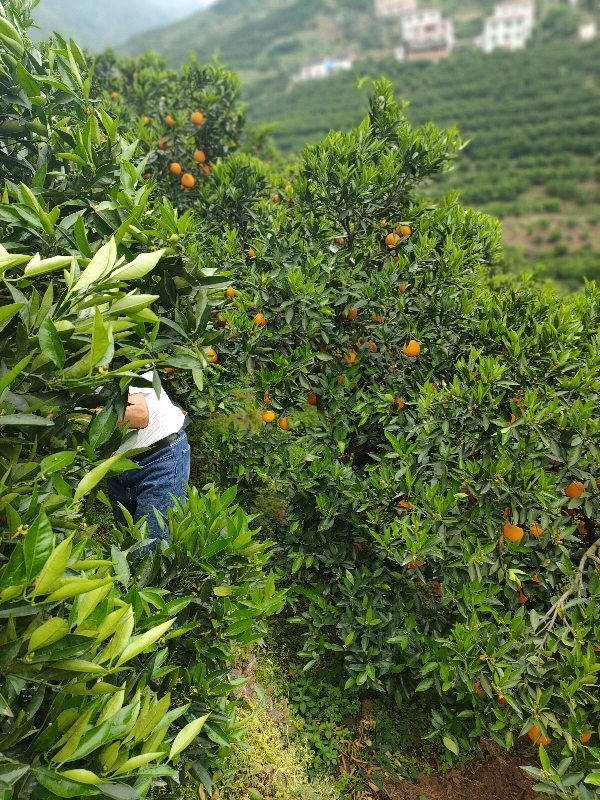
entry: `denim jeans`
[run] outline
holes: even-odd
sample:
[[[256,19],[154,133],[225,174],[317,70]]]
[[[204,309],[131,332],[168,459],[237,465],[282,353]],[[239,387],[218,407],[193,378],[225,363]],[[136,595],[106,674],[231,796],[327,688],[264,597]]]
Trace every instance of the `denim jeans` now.
[[[186,496],[186,487],[190,474],[190,447],[185,432],[181,432],[173,443],[151,455],[138,457],[140,469],[127,471],[107,479],[108,492],[116,523],[126,522],[118,503],[123,505],[132,516],[135,523],[147,515],[149,538],[153,539],[153,544],[142,551],[142,555],[155,548],[161,538],[168,539],[168,530],[161,530],[155,514],[154,508],[166,516],[168,508],[173,506],[173,496],[185,500]]]

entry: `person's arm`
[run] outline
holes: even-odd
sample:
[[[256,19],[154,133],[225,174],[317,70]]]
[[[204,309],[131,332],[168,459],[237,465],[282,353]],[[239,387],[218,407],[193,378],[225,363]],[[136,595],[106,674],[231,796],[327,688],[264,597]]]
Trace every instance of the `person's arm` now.
[[[128,400],[128,405],[123,420],[118,420],[121,425],[128,421],[130,429],[143,429],[147,427],[149,423],[149,411],[145,396],[140,392],[135,394],[130,394]]]

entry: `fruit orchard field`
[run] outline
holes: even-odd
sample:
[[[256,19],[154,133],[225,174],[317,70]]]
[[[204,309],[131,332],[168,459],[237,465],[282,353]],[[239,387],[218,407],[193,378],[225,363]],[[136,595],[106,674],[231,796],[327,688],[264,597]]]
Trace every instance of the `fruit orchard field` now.
[[[120,63],[108,54],[89,66],[77,44],[57,38],[39,53],[27,37],[31,4],[9,0],[0,17],[0,165],[4,186],[0,211],[2,440],[0,618],[3,709],[0,765],[4,798],[143,797],[155,792],[211,794],[250,722],[241,718],[235,662],[267,634],[267,619],[279,611],[278,637],[293,642],[298,671],[307,684],[324,669],[336,682],[327,695],[356,703],[381,696],[401,709],[424,697],[429,739],[449,764],[489,742],[508,751],[522,735],[538,747],[542,770],[528,769],[543,784],[590,799],[598,782],[599,573],[598,288],[567,299],[522,283],[499,285],[492,273],[501,254],[498,222],[450,197],[431,204],[420,192],[461,150],[457,131],[410,125],[386,80],[373,84],[367,117],[348,133],[331,133],[281,171],[257,156],[269,143],[245,130],[237,77],[216,65],[171,70],[151,55]],[[140,559],[146,530],[143,520],[96,537],[83,519],[107,475],[133,467],[127,456],[113,455],[126,433],[120,425],[129,384],[151,366],[195,419],[194,439],[215,485],[195,489],[163,519],[171,540]],[[270,539],[258,536],[254,514],[261,498],[271,503]],[[234,412],[253,413],[254,426],[229,425]]]

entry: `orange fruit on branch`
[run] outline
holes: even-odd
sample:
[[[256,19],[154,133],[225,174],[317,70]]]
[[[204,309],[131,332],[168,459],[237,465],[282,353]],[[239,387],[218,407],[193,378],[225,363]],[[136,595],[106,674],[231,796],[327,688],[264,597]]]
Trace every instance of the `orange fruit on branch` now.
[[[392,249],[396,248],[400,240],[400,236],[395,232],[387,235],[385,239],[385,243],[388,248]]]
[[[528,602],[528,598],[527,597],[524,593],[522,589],[520,589],[519,592],[519,602],[520,604],[524,604]]]
[[[260,313],[257,313],[253,319],[253,324],[257,325],[266,326],[267,323],[266,319],[263,314],[259,312]]]
[[[375,313],[373,313],[372,317],[372,321],[383,324],[385,322],[385,318],[382,316]]]
[[[399,226],[396,228],[396,232],[399,236],[406,237],[411,235],[412,233],[412,228],[408,225],[403,225]]]
[[[234,298],[235,296],[235,291],[233,287],[231,286],[229,287],[228,287],[225,293],[228,298]]]
[[[416,560],[411,562],[407,565],[409,570],[414,570],[418,568],[416,567],[420,567],[424,566],[425,561]]]
[[[316,406],[317,404],[317,397],[316,393],[310,393],[307,398],[308,404],[312,406]]]
[[[282,417],[279,421],[279,428],[285,431],[289,431],[293,428],[289,422],[287,417]]]
[[[547,746],[551,742],[551,738],[542,734],[540,726],[533,724],[527,733],[528,736],[534,744],[538,744],[543,746]]]
[[[484,693],[481,687],[480,681],[476,681],[474,685],[474,689],[476,694],[481,698],[485,697],[484,696]]]
[[[572,499],[581,496],[585,491],[585,486],[582,482],[578,481],[573,481],[566,487],[565,492],[566,496]]]
[[[404,293],[406,290],[406,284],[401,284],[398,288],[401,293]]]
[[[191,114],[191,122],[198,127],[202,125],[204,121],[204,116],[201,112],[197,111],[196,111]]]
[[[530,524],[530,531],[531,535],[538,539],[542,536],[543,532],[544,532],[542,528],[537,525],[538,524],[534,522]]]
[[[165,123],[169,128],[173,128],[176,126],[176,122],[174,118],[170,115],[165,116]]]
[[[169,141],[168,137],[163,137],[159,139],[159,148],[163,150],[167,150],[169,147]]]
[[[205,152],[201,149],[197,149],[194,153],[193,155],[193,159],[197,162],[201,164],[203,164],[206,160],[206,156]]]
[[[187,189],[191,189],[195,184],[195,179],[192,175],[188,173],[184,173],[181,178],[181,183],[183,187]]]
[[[587,732],[589,733],[584,733],[580,738],[580,742],[585,744],[585,743],[589,742],[592,737],[593,733]]]
[[[358,314],[358,312],[356,308],[350,307],[347,312],[343,311],[342,313],[342,317],[351,321],[355,320]]]
[[[416,357],[420,354],[421,348],[418,342],[413,339],[406,345],[404,345],[403,350],[405,356],[412,358]]]
[[[505,538],[512,542],[516,542],[521,540],[524,535],[524,529],[518,526],[507,523],[503,527],[503,534]]]
[[[348,354],[344,356],[345,360],[346,360],[347,364],[353,364],[358,363],[359,359],[360,360],[357,353],[354,349],[349,349]]]
[[[181,165],[177,162],[173,162],[170,166],[170,172],[174,175],[178,176],[181,175],[182,171],[183,171]]]
[[[271,423],[274,421],[275,417],[275,413],[272,411],[263,411],[261,417],[262,415],[262,420],[266,423]]]
[[[206,353],[206,357],[209,363],[216,363],[218,360],[218,355],[214,348],[211,347]]]
[[[278,203],[280,203],[281,199],[280,195],[276,193],[271,196],[271,201],[277,204]]]
[[[248,253],[249,257],[253,258],[256,256],[256,252],[255,251],[251,246],[248,251]]]

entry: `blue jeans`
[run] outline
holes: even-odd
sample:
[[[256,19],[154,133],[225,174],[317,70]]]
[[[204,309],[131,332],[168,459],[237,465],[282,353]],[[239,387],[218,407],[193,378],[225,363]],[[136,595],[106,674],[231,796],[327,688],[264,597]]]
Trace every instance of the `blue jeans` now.
[[[147,551],[156,549],[159,539],[169,540],[168,530],[161,530],[155,514],[154,509],[166,516],[168,508],[173,506],[173,496],[185,501],[187,493],[186,486],[190,476],[190,447],[185,432],[181,432],[173,443],[151,455],[138,457],[140,469],[127,471],[107,479],[108,492],[116,522],[122,524],[126,521],[118,504],[122,504],[137,523],[142,517],[147,516],[148,534],[154,543],[140,552],[143,556]]]

